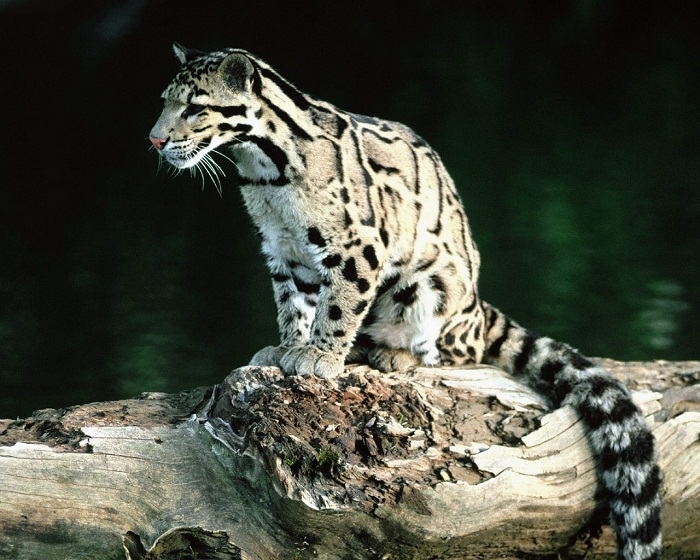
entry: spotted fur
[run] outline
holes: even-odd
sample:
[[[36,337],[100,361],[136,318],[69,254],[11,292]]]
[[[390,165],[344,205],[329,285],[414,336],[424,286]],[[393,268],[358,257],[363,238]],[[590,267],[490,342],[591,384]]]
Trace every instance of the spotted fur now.
[[[438,154],[409,128],[398,123],[349,113],[299,91],[262,60],[238,48],[206,54],[174,45],[182,68],[163,94],[165,109],[151,132],[151,141],[165,160],[178,169],[202,166],[218,180],[212,156],[217,150],[235,162],[245,204],[259,232],[271,274],[281,340],[279,346],[264,348],[253,357],[252,364],[280,366],[287,374],[334,376],[348,361],[363,360],[384,371],[422,365],[492,363],[527,381],[549,398],[554,406],[573,404],[589,428],[591,444],[598,458],[603,495],[618,542],[618,558],[626,560],[661,559],[661,482],[653,436],[625,386],[568,345],[529,332],[477,296],[477,279],[480,261],[458,193]]]

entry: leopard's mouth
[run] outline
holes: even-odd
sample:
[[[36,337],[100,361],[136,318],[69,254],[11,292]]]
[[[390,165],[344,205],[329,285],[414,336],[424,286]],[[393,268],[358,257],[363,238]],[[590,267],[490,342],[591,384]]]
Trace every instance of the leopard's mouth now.
[[[179,169],[184,169],[193,167],[200,163],[215,146],[212,146],[213,137],[207,137],[200,140],[197,145],[185,153],[169,152],[165,150],[161,153],[170,165]]]
[[[196,162],[193,158],[174,156],[164,154],[165,159],[168,164],[173,167],[179,169],[185,169],[190,168],[196,166]]]

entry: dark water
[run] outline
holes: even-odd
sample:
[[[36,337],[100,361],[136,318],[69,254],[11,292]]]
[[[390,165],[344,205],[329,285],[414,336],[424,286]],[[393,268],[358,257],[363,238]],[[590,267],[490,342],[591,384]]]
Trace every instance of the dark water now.
[[[527,326],[573,344],[586,353],[622,359],[698,359],[700,216],[700,22],[690,6],[610,2],[542,3],[396,3],[270,3],[203,3],[194,11],[190,2],[0,2],[0,88],[2,144],[0,167],[0,418],[28,414],[34,409],[130,396],[142,391],[173,391],[219,381],[261,346],[276,342],[275,316],[268,279],[238,193],[226,187],[222,198],[198,179],[159,172],[145,136],[160,111],[158,96],[177,68],[168,46],[173,39],[200,50],[240,45],[264,57],[301,88],[351,111],[394,119],[411,125],[440,152],[460,189],[482,256],[481,295]]]

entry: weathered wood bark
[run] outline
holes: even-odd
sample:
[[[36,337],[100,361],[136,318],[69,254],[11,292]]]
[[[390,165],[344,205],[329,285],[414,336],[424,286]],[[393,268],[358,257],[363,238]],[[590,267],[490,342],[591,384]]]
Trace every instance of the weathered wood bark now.
[[[556,558],[613,558],[613,536],[595,512],[596,475],[584,433],[574,413],[568,407],[542,416],[546,401],[493,368],[429,369],[385,375],[355,366],[333,383],[313,378],[283,378],[276,368],[247,367],[234,371],[222,384],[177,395],[145,394],[138,399],[40,411],[24,421],[0,421],[0,559],[34,559],[307,558]],[[604,360],[604,365],[629,385],[654,428],[665,473],[665,559],[700,558],[700,362],[631,364]]]

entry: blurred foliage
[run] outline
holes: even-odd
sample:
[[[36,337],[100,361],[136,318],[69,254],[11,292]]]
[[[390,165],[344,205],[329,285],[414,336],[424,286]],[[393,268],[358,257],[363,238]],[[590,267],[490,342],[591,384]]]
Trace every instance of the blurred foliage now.
[[[482,257],[481,295],[531,328],[574,344],[586,353],[622,359],[697,359],[699,334],[700,150],[700,18],[691,4],[581,0],[574,2],[260,2],[252,3],[161,1],[0,1],[0,99],[3,109],[0,161],[0,417],[29,414],[32,409],[131,396],[142,391],[174,391],[221,380],[231,368],[244,364],[259,347],[276,342],[275,312],[264,264],[236,189],[225,189],[223,198],[188,177],[156,173],[157,157],[147,150],[146,136],[160,109],[159,94],[177,68],[169,46],[173,40],[204,50],[237,45],[261,55],[301,88],[350,111],[381,116],[409,124],[439,151],[460,189]]]

